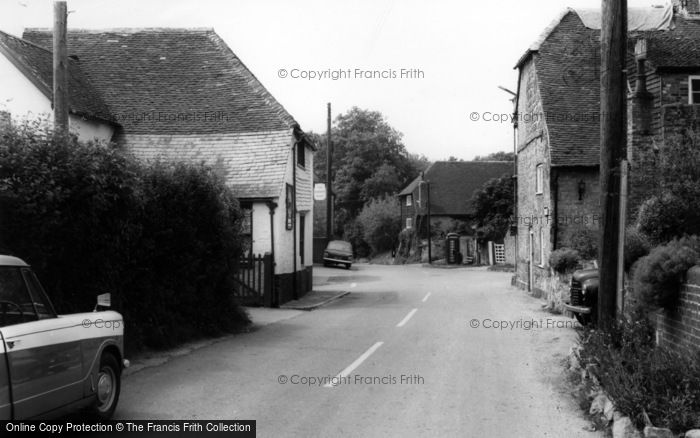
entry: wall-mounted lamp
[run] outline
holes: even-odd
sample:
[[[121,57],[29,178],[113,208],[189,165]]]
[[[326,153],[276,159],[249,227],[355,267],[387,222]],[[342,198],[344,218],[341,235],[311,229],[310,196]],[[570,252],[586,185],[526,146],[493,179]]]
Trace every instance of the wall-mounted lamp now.
[[[543,208],[544,214],[545,217],[549,217],[549,207],[544,206],[546,207]]]
[[[578,191],[579,201],[584,199],[583,198],[585,193],[586,187],[586,183],[582,180],[581,179],[578,183]]]

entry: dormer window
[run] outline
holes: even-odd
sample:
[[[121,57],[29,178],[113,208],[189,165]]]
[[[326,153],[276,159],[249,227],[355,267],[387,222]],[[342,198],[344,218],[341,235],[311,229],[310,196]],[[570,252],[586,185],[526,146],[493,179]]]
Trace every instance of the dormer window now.
[[[413,202],[413,196],[410,194],[406,196],[406,206],[412,206]]]
[[[700,104],[700,76],[689,76],[689,104]]]

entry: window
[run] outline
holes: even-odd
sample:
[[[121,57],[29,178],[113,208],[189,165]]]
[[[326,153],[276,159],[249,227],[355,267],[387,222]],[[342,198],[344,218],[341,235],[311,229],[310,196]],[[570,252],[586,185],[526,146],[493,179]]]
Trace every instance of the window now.
[[[413,202],[413,198],[411,194],[410,194],[406,196],[406,206],[412,206]]]
[[[2,327],[37,320],[34,304],[30,296],[23,276],[19,268],[9,267],[2,267],[0,270],[0,327]]]
[[[252,248],[253,222],[252,217],[253,213],[252,204],[241,204],[242,215],[241,232],[242,248],[243,254],[247,256],[252,254]]]
[[[536,194],[542,194],[543,192],[544,169],[544,164],[538,164],[536,168]]]
[[[31,270],[23,268],[22,273],[26,282],[32,300],[39,319],[54,318],[56,315],[52,305],[39,281]]]
[[[689,76],[689,104],[700,104],[700,76]]]
[[[296,147],[297,163],[298,166],[305,168],[305,151],[306,149],[303,143],[299,142]]]
[[[546,265],[545,264],[545,251],[544,246],[545,242],[544,235],[544,228],[540,228],[539,233],[539,264],[542,266]]]
[[[413,224],[413,219],[411,218],[406,218],[406,227],[407,229],[411,229]]]

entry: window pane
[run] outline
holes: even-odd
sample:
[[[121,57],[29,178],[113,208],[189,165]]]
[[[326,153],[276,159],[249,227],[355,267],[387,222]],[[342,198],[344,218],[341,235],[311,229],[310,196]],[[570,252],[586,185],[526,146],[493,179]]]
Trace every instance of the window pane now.
[[[33,272],[27,270],[23,270],[23,273],[28,286],[30,295],[40,319],[54,317],[55,313],[52,305],[45,293],[40,283]]]
[[[34,307],[28,292],[23,278],[19,268],[11,267],[2,267],[0,270],[0,326],[4,326],[21,323],[38,319],[34,311]]]

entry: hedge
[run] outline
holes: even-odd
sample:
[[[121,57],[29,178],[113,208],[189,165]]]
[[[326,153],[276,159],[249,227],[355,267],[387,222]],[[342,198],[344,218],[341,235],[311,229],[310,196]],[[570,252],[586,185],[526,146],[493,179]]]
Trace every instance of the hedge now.
[[[16,255],[32,264],[60,314],[91,310],[99,293],[112,292],[113,308],[125,315],[127,348],[132,352],[147,347],[156,348],[169,347],[190,339],[233,331],[249,321],[233,300],[232,274],[239,247],[240,210],[234,195],[210,169],[202,165],[170,164],[144,164],[114,145],[93,142],[81,143],[73,135],[58,137],[37,123],[7,129],[0,134],[0,253]]]

